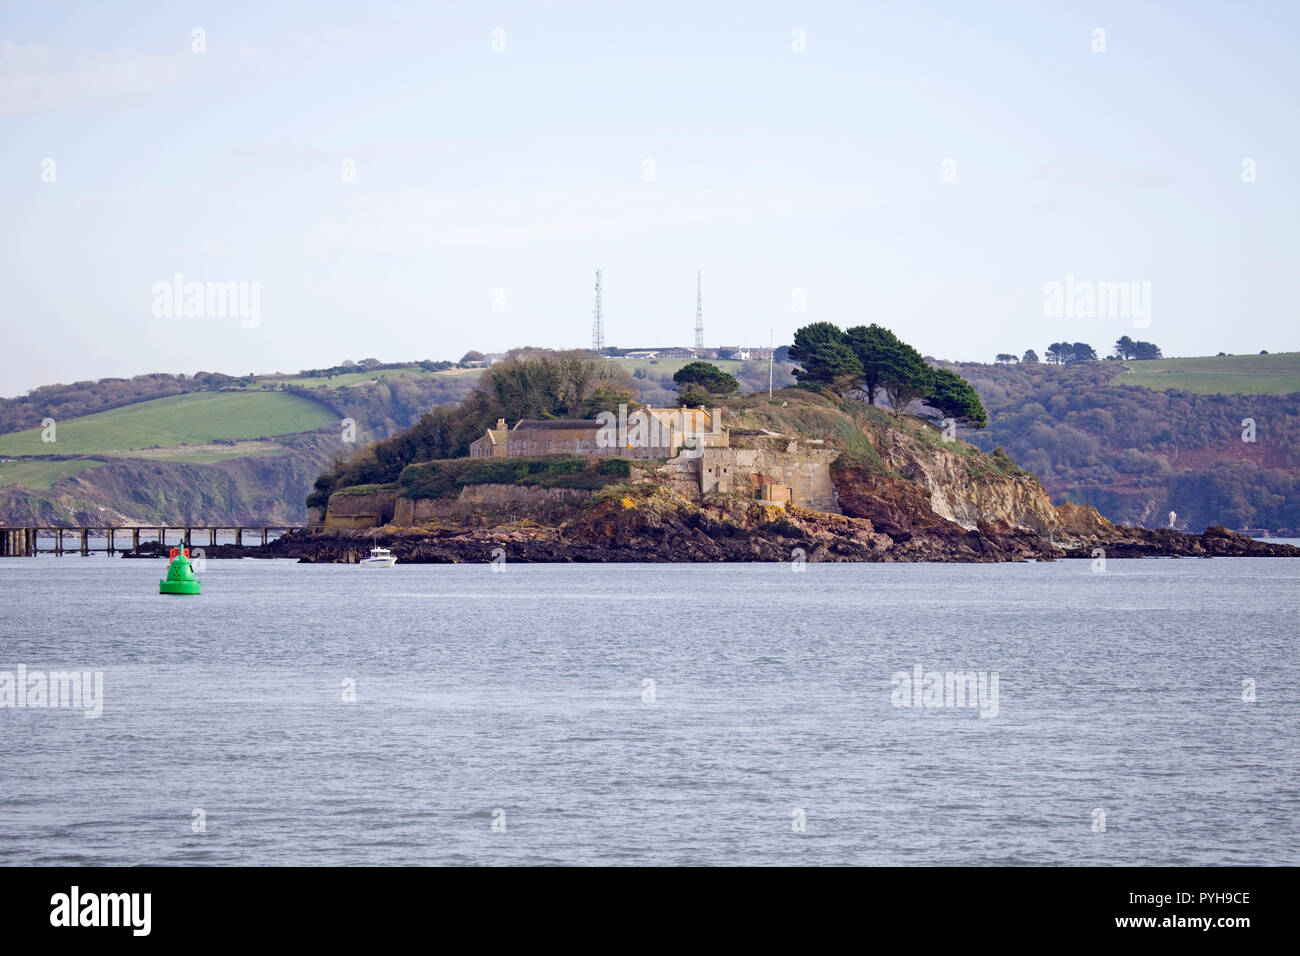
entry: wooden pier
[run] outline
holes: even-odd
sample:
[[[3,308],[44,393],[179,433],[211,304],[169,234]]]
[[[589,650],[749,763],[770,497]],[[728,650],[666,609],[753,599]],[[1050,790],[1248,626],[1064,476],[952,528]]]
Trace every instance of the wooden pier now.
[[[83,556],[101,553],[112,556],[118,553],[137,553],[142,539],[155,540],[165,548],[168,544],[168,535],[174,533],[173,543],[189,548],[216,547],[218,534],[222,532],[233,532],[235,546],[243,546],[245,534],[251,534],[255,540],[260,536],[260,545],[266,545],[272,533],[298,530],[304,526],[281,525],[237,526],[169,526],[164,527],[108,526],[66,527],[35,526],[21,527],[0,527],[0,557],[35,557],[39,552],[57,555],[76,554]],[[103,547],[91,546],[102,539]],[[206,546],[202,541],[205,532],[207,539]],[[125,545],[129,536],[130,546]]]

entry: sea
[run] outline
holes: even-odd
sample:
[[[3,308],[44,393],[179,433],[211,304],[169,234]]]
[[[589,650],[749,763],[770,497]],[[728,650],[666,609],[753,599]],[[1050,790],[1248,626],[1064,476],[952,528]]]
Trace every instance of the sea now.
[[[400,565],[386,570],[253,559],[203,561],[201,596],[159,596],[166,561],[97,556],[0,560],[0,865],[677,865],[1300,865],[1300,559],[1153,559],[1010,564],[550,564]]]

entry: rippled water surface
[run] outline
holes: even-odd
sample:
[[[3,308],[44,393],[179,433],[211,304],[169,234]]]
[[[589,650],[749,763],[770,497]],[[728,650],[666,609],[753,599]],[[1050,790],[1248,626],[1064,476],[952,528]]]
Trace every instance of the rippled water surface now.
[[[103,716],[87,720],[79,709],[0,709],[0,863],[182,864],[833,863],[1300,864],[1300,657],[1300,559],[1112,560],[1100,575],[1085,561],[1013,565],[807,565],[615,565],[401,566],[386,570],[262,561],[208,561],[199,598],[158,596],[165,561],[46,557],[0,561],[0,669],[103,671]],[[998,673],[997,716],[966,708],[895,708],[891,678],[920,664],[926,670]],[[1255,702],[1243,701],[1243,680],[1254,680]],[[355,681],[356,702],[344,702],[344,682]]]

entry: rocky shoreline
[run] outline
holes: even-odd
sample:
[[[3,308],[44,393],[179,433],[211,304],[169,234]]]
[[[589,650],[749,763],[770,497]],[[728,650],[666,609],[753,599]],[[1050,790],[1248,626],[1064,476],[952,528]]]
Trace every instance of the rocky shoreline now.
[[[358,563],[375,544],[390,548],[401,563],[487,563],[496,556],[512,563],[612,563],[789,562],[914,562],[969,563],[1051,561],[1061,558],[1097,558],[1099,551],[1111,559],[1162,557],[1300,557],[1300,548],[1252,539],[1221,527],[1212,527],[1199,534],[1112,526],[1110,531],[1066,544],[1054,543],[1027,528],[986,521],[970,531],[950,522],[936,528],[879,531],[866,519],[797,511],[750,529],[712,518],[699,521],[663,520],[646,522],[643,514],[624,524],[602,527],[601,540],[593,540],[589,527],[519,527],[461,531],[387,528],[379,532],[316,530],[291,532],[263,546],[220,545],[203,549],[207,558],[297,559],[300,563]],[[161,557],[143,545],[139,557]]]

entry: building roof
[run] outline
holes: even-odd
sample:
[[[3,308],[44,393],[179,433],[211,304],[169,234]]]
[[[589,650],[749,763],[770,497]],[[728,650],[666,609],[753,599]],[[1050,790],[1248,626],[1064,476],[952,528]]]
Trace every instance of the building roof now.
[[[585,420],[522,420],[515,425],[515,430],[577,430],[598,429],[604,424],[600,421],[593,419]]]

